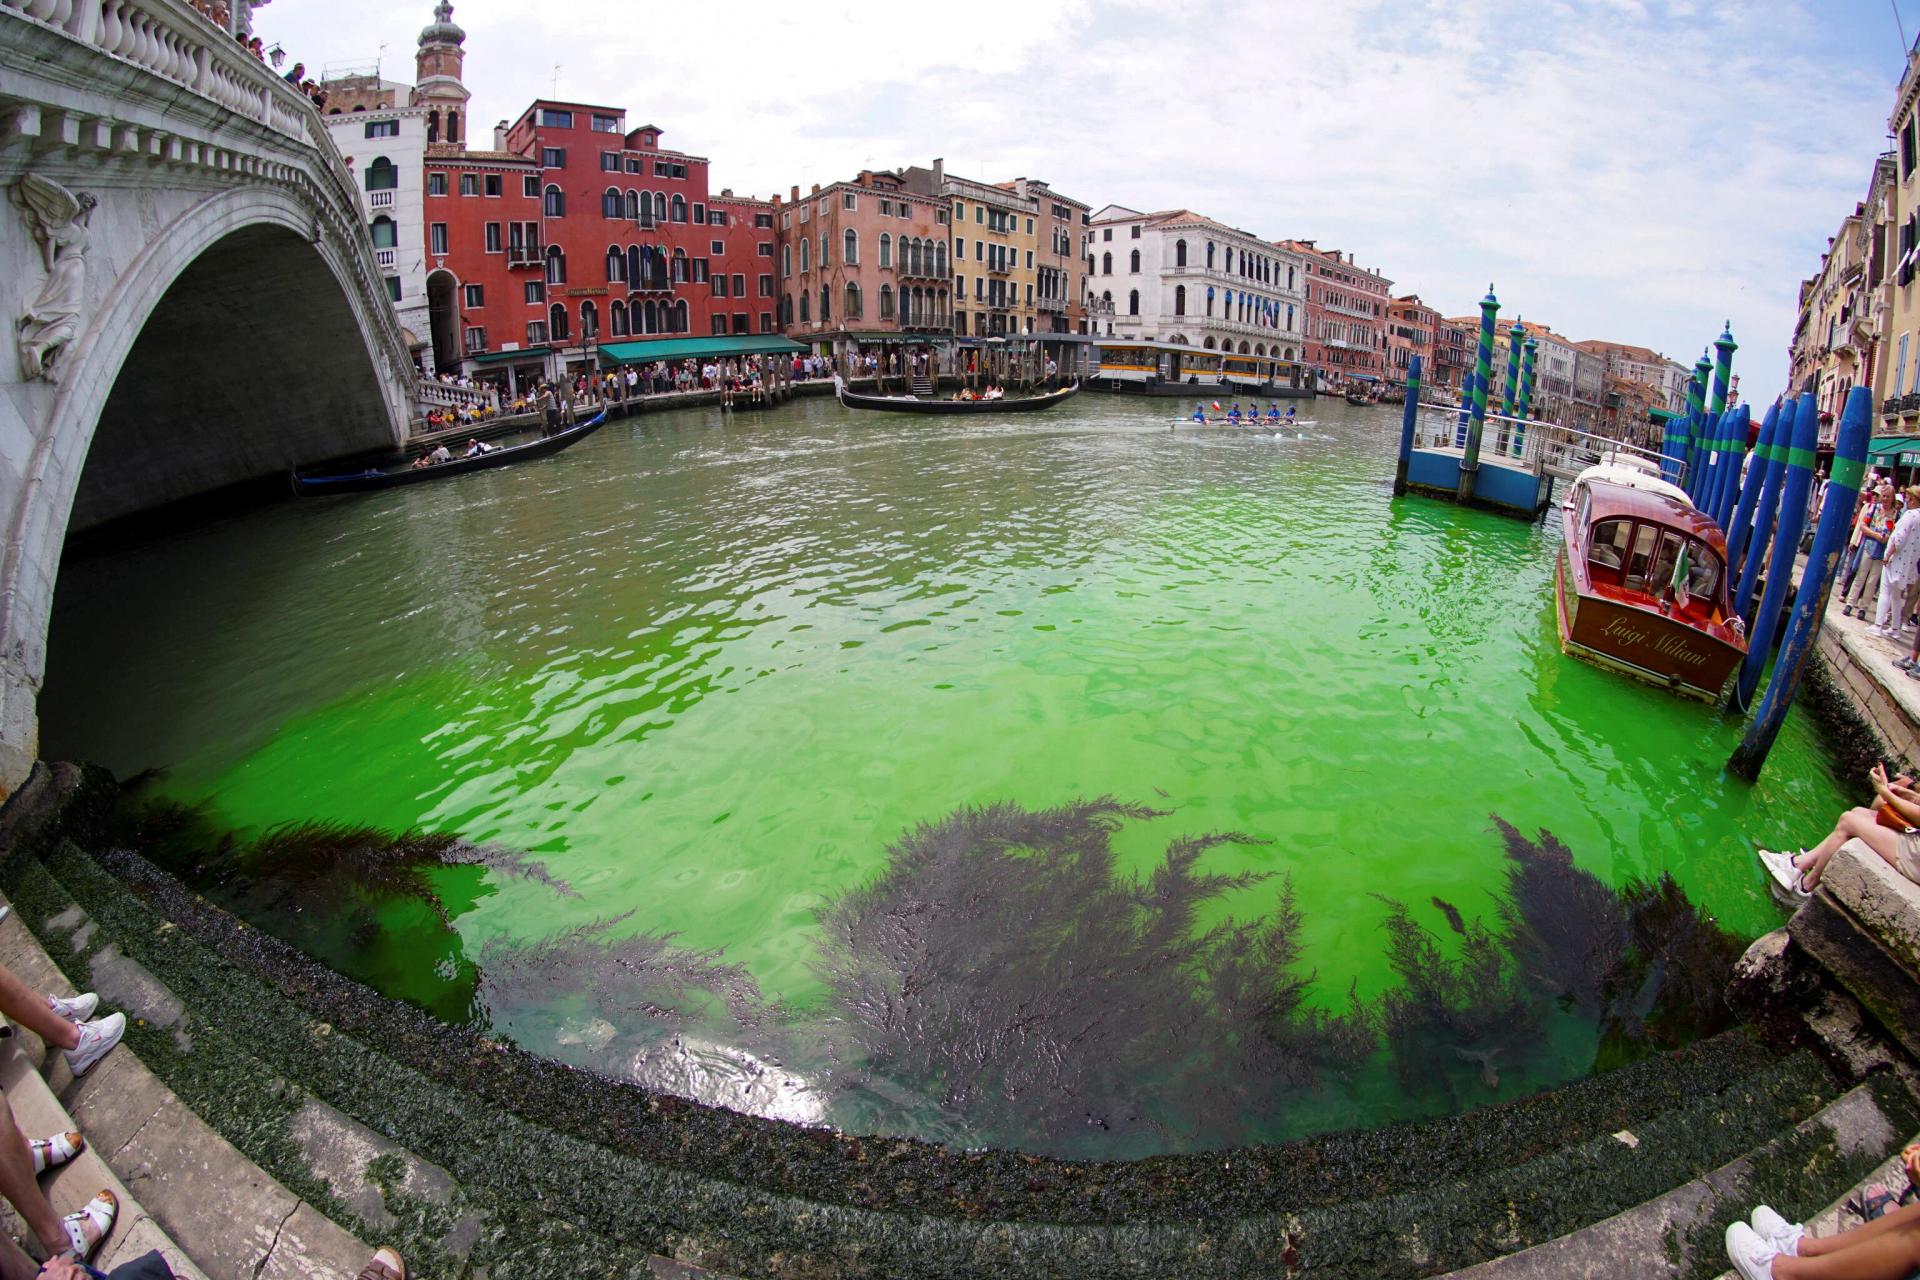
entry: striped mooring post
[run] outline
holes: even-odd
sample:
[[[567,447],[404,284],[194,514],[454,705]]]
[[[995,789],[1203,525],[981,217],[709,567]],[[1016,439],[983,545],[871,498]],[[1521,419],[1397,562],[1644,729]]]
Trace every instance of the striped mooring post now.
[[[1725,532],[1731,523],[1738,498],[1751,423],[1749,406],[1741,405],[1728,410],[1723,416],[1721,477],[1718,482],[1714,511],[1715,520]]]
[[[1525,340],[1520,379],[1520,391],[1515,416],[1520,420],[1515,426],[1515,454],[1524,454],[1526,423],[1530,418],[1534,387],[1536,358],[1539,344],[1537,339],[1530,336]]]
[[[1794,697],[1822,621],[1855,513],[1855,505],[1864,473],[1874,409],[1871,387],[1852,387],[1843,412],[1817,530],[1777,663],[1761,706],[1727,765],[1732,772],[1750,782],[1756,780]],[[1808,395],[1803,408],[1814,422],[1817,445],[1817,418]]]
[[[1490,283],[1488,293],[1480,303],[1482,319],[1476,358],[1474,394],[1465,449],[1460,463],[1457,500],[1468,504],[1473,499],[1484,427],[1491,373],[1495,323],[1500,305]]]
[[[1705,447],[1708,435],[1705,417],[1705,403],[1712,363],[1704,352],[1694,367],[1693,377],[1689,385],[1688,404],[1689,423],[1688,432],[1689,446],[1687,480],[1685,487],[1691,499],[1698,505],[1705,466]]]
[[[1730,463],[1737,465],[1740,456],[1745,450],[1745,435],[1740,435],[1736,441],[1725,416],[1730,394],[1730,372],[1733,354],[1738,345],[1730,334],[1730,319],[1714,342],[1715,355],[1712,397],[1707,411],[1722,421],[1720,462],[1722,473],[1715,490],[1715,520],[1725,526],[1725,511],[1730,511],[1730,502],[1726,498],[1725,467]]]
[[[1508,334],[1508,356],[1500,411],[1503,417],[1511,419],[1514,415],[1517,398],[1521,355],[1526,333],[1524,326],[1518,319]],[[1496,452],[1503,455],[1508,453],[1511,433],[1511,424],[1503,421],[1498,432]]]
[[[1737,679],[1733,700],[1734,709],[1744,712],[1749,709],[1770,655],[1781,609],[1786,602],[1805,522],[1814,472],[1814,452],[1818,442],[1818,422],[1811,395],[1805,394],[1796,408],[1793,441],[1787,456],[1776,519],[1776,532],[1768,568],[1766,586],[1749,632],[1749,650]]]
[[[1726,527],[1727,543],[1726,569],[1729,575],[1740,574],[1744,561],[1744,551],[1752,526],[1755,509],[1772,454],[1772,441],[1779,422],[1779,404],[1777,400],[1768,408],[1755,443],[1752,460],[1742,483],[1730,526]]]
[[[1677,485],[1683,483],[1688,442],[1687,427],[1684,416],[1677,415],[1669,417],[1664,429],[1662,449],[1663,455],[1662,478]]]
[[[1752,529],[1747,538],[1739,588],[1733,602],[1734,609],[1745,621],[1751,638],[1755,622],[1753,595],[1780,506],[1780,493],[1786,477],[1794,439],[1797,433],[1795,400],[1788,396],[1781,403],[1770,455],[1765,460],[1767,469],[1761,493],[1756,503]]]
[[[1394,496],[1404,495],[1407,490],[1407,478],[1414,438],[1421,382],[1422,362],[1420,355],[1415,354],[1410,357],[1397,465],[1393,489]]]

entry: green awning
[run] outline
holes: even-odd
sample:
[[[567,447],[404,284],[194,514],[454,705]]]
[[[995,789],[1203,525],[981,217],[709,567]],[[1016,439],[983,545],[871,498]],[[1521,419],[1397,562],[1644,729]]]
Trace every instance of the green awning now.
[[[1920,454],[1920,439],[1912,436],[1887,436],[1870,438],[1867,457],[1877,459],[1893,459],[1898,455],[1908,453]],[[1905,465],[1897,462],[1893,465]]]
[[[477,365],[490,365],[530,359],[544,360],[549,353],[549,347],[538,347],[482,353],[466,357]]]
[[[628,364],[675,359],[770,354],[791,355],[803,353],[805,348],[782,337],[771,335],[737,335],[702,338],[685,338],[609,343],[601,343],[598,350],[602,363]]]
[[[1685,416],[1679,412],[1653,406],[1649,411],[1649,419],[1654,422],[1665,422]]]

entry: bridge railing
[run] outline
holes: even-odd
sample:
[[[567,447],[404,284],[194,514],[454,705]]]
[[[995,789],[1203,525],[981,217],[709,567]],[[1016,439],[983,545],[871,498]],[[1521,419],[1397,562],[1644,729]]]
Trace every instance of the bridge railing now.
[[[418,388],[418,401],[423,410],[434,408],[490,408],[497,411],[501,405],[498,392],[490,388],[449,385],[433,379],[421,379]]]

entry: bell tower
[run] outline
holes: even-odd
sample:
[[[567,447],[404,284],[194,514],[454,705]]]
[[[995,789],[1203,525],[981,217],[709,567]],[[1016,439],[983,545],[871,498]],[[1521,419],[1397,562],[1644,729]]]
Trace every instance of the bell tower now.
[[[465,148],[464,120],[469,94],[462,81],[464,30],[452,22],[452,3],[442,0],[435,9],[435,21],[420,32],[416,59],[416,81],[410,105],[428,108],[428,143]]]

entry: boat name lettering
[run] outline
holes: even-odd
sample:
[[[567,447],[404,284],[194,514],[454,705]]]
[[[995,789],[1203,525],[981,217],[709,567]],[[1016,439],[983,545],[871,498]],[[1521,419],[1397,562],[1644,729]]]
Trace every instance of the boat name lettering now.
[[[1681,637],[1669,634],[1654,638],[1645,631],[1633,626],[1629,619],[1616,616],[1608,622],[1603,632],[1604,636],[1628,647],[1649,648],[1656,654],[1683,662],[1693,666],[1704,666],[1708,656],[1698,652]]]

